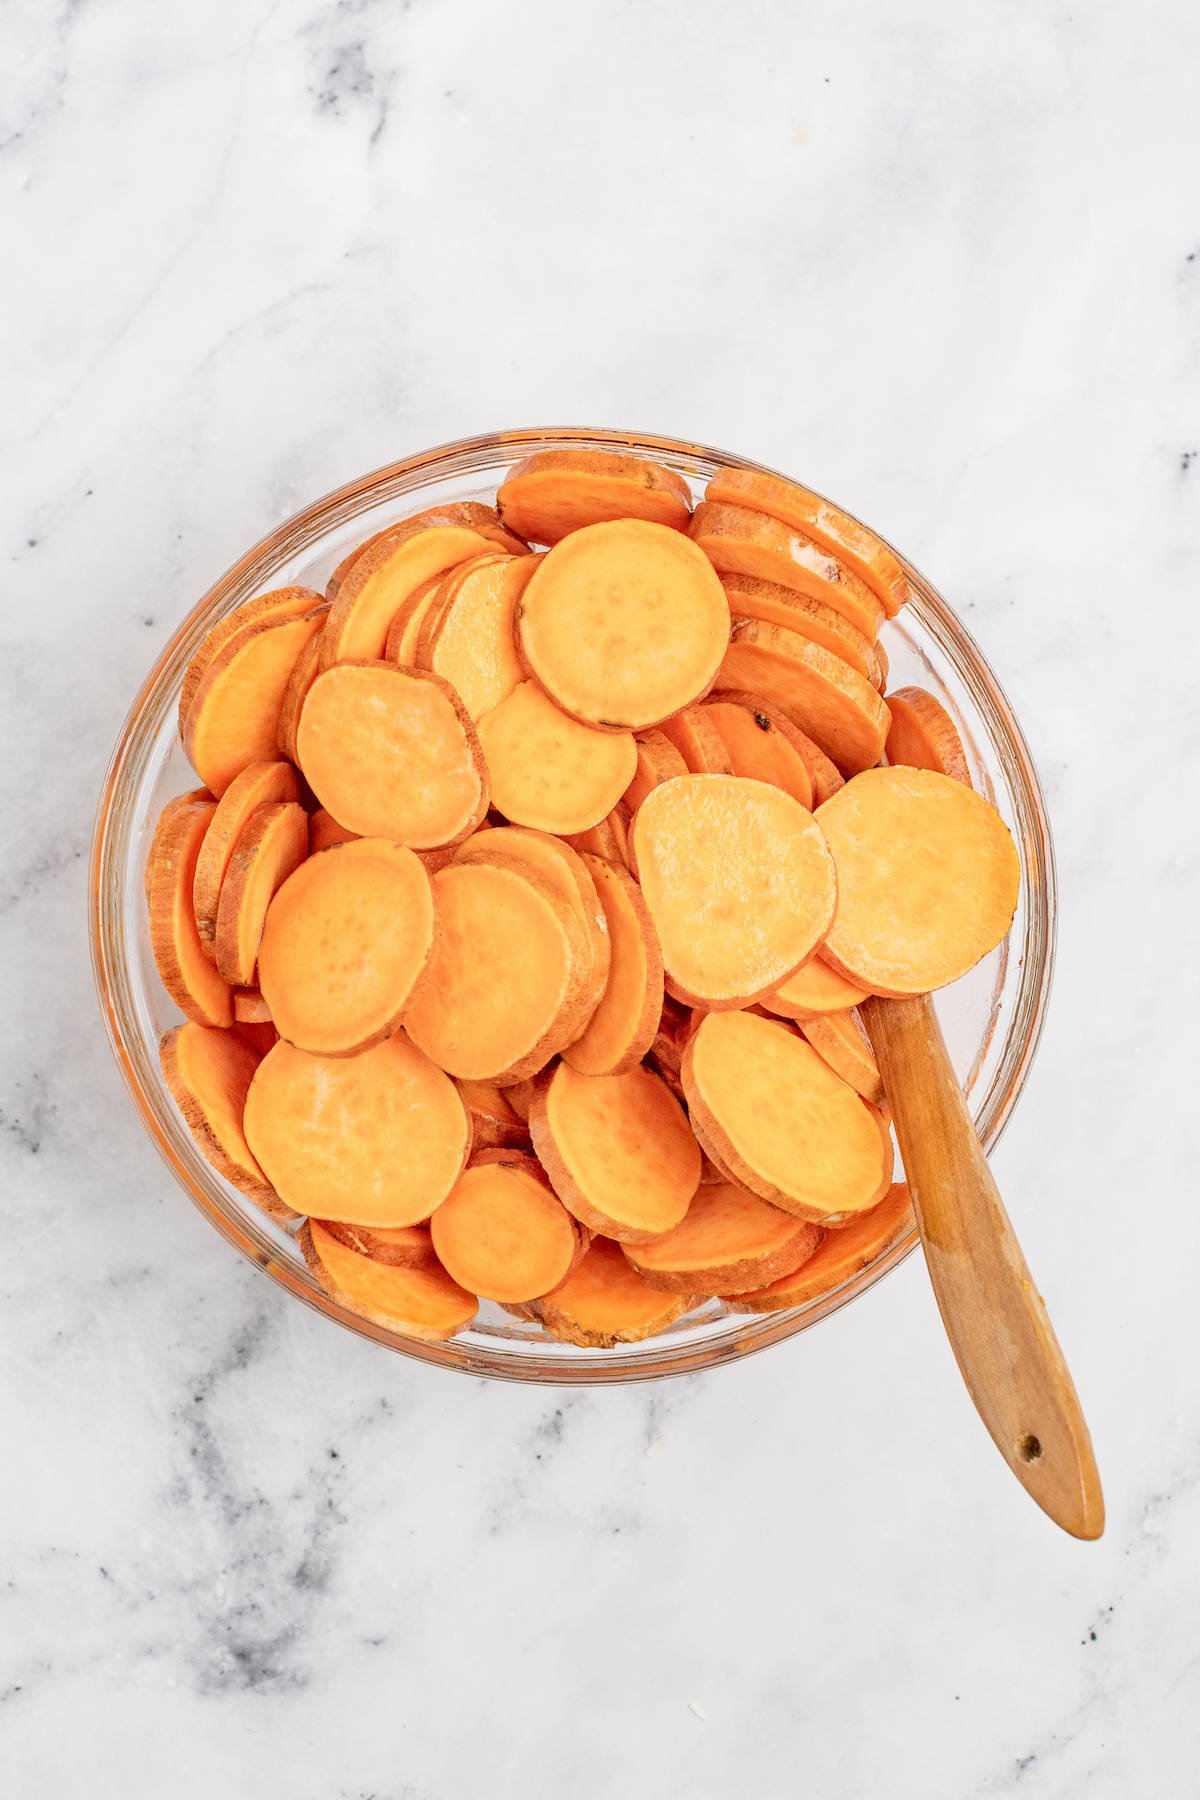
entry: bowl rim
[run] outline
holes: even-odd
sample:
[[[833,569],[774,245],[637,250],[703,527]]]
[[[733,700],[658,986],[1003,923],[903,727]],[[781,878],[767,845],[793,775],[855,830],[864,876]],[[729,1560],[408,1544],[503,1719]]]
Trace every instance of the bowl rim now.
[[[161,649],[126,713],[104,775],[92,834],[87,899],[91,960],[102,1019],[115,1060],[147,1133],[182,1189],[216,1229],[251,1262],[312,1309],[362,1337],[422,1362],[496,1379],[572,1387],[668,1378],[743,1359],[805,1330],[859,1297],[908,1258],[920,1240],[915,1228],[898,1238],[862,1271],[814,1300],[776,1313],[738,1316],[740,1325],[717,1340],[654,1339],[653,1351],[635,1344],[567,1360],[515,1339],[511,1350],[475,1349],[460,1338],[441,1344],[402,1336],[341,1306],[320,1291],[309,1274],[285,1260],[266,1233],[196,1181],[187,1163],[186,1129],[165,1118],[143,1073],[120,912],[121,880],[132,827],[132,807],[120,808],[129,771],[142,766],[174,696],[168,672],[180,668],[236,593],[367,508],[399,500],[432,478],[447,479],[485,457],[511,464],[538,449],[571,444],[658,458],[695,479],[694,461],[743,468],[795,481],[750,458],[693,441],[627,429],[557,426],[516,428],[455,439],[389,463],[329,491],[290,516],[250,547],[201,596]],[[985,1153],[998,1144],[1029,1076],[1044,1029],[1056,961],[1057,879],[1053,844],[1043,791],[1024,733],[999,681],[967,628],[918,569],[872,527],[866,527],[893,551],[911,587],[910,607],[985,718],[1011,781],[1026,877],[1027,919],[1018,993],[1000,1064],[973,1113]]]

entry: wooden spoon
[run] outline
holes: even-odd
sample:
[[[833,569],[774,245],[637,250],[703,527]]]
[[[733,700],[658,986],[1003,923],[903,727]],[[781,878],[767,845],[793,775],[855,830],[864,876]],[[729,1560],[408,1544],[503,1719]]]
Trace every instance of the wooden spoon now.
[[[1088,1429],[1064,1358],[1002,1202],[949,1059],[932,1002],[925,996],[901,1000],[869,999],[861,1007],[889,1101],[931,1280],[949,1340],[976,1408],[1006,1462],[1037,1504],[1062,1528],[1078,1538],[1097,1539],[1104,1529],[1104,1502]]]

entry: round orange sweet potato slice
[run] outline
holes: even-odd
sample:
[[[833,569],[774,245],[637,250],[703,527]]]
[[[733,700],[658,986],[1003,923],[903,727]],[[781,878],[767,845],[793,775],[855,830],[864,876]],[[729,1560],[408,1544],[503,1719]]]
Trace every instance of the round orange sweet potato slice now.
[[[303,1225],[296,1240],[312,1272],[331,1297],[351,1311],[402,1334],[429,1341],[445,1340],[470,1323],[478,1309],[477,1298],[459,1287],[437,1263],[403,1266],[378,1261],[340,1242],[320,1224],[311,1219]]]
[[[615,807],[635,773],[637,753],[632,733],[598,731],[565,714],[535,681],[525,681],[479,722],[478,731],[495,807],[511,822],[566,836],[594,827]]]
[[[676,745],[659,729],[652,728],[637,737],[637,763],[634,777],[622,798],[632,814],[650,790],[677,776],[689,772],[688,766]]]
[[[885,702],[868,681],[843,660],[796,633],[756,619],[737,619],[720,675],[720,688],[749,690],[784,708],[844,773],[856,773],[877,763],[882,755],[890,717]]]
[[[777,786],[810,811],[814,804],[812,763],[802,736],[784,715],[764,702],[752,706],[730,696],[704,701],[702,711],[721,737],[732,774]]]
[[[682,757],[687,772],[698,774],[734,774],[728,751],[714,722],[701,705],[689,707],[662,723],[659,729]]]
[[[402,604],[393,617],[385,643],[383,660],[407,667],[417,667],[417,645],[427,619],[440,609],[448,575],[443,572],[420,584]],[[449,572],[452,576],[460,568],[473,566],[478,559],[470,558],[466,564],[459,564]]]
[[[189,1018],[211,1026],[229,1026],[233,1019],[231,991],[202,945],[197,928],[193,898],[196,867],[203,843],[216,811],[216,803],[191,793],[170,800],[159,818],[148,856],[145,879],[151,945],[159,976],[170,998]]]
[[[651,1285],[671,1292],[723,1296],[758,1288],[807,1262],[821,1241],[821,1228],[779,1209],[737,1185],[721,1182],[700,1186],[683,1220],[672,1230],[642,1244],[625,1246],[627,1260]]]
[[[454,687],[471,719],[476,722],[510,695],[526,679],[514,639],[514,612],[540,560],[532,556],[513,557],[495,556],[476,560],[455,570],[444,582],[442,603],[426,617],[418,639],[416,663],[440,675]]]
[[[683,1217],[699,1182],[700,1151],[682,1108],[658,1076],[640,1065],[619,1075],[593,1076],[580,1073],[563,1061],[537,1084],[529,1118],[534,1148],[560,1199],[573,1216],[594,1231],[634,1244],[672,1228]]]
[[[232,985],[246,987],[255,982],[258,952],[268,908],[276,891],[308,856],[308,818],[302,806],[292,802],[258,806],[239,836],[221,887],[214,942],[218,972]]]
[[[314,1220],[329,1236],[348,1249],[381,1264],[401,1268],[433,1267],[437,1262],[429,1229],[426,1225],[391,1228],[368,1227],[330,1220]]]
[[[741,1293],[727,1301],[729,1310],[737,1312],[765,1313],[801,1304],[838,1287],[865,1268],[912,1226],[912,1212],[906,1183],[896,1183],[876,1206],[855,1216],[849,1223],[826,1232],[816,1252],[796,1269],[755,1290]]]
[[[713,695],[714,699],[739,703],[760,711],[765,709],[771,717],[781,717],[792,726],[791,741],[808,764],[812,785],[814,810],[845,784],[844,777],[823,750],[803,731],[796,713],[785,704],[767,701],[758,695],[741,690],[723,690]]]
[[[247,1096],[243,1124],[252,1152],[280,1197],[300,1213],[367,1226],[405,1226],[424,1222],[449,1193],[465,1165],[470,1144],[470,1121],[454,1084],[401,1031],[354,1057],[313,1056],[281,1040],[260,1063]]]
[[[900,767],[873,769],[860,774],[821,807],[817,817],[827,837],[838,871],[838,913],[821,953],[848,980],[876,994],[899,997],[927,992],[957,980],[1000,943],[1010,928],[1019,895],[1020,865],[1011,834],[995,807],[960,782],[931,771]]]
[[[259,982],[280,1035],[301,1049],[329,1056],[354,1054],[389,1036],[399,1026],[429,960],[437,931],[430,876],[412,850],[379,838],[361,838],[309,858],[280,887],[270,904],[259,950]]]
[[[579,1226],[552,1191],[539,1164],[531,1157],[514,1152],[495,1155],[469,1166],[430,1223],[435,1254],[452,1278],[478,1295],[504,1304],[528,1302],[545,1294],[566,1279],[576,1261],[580,1245]]]
[[[472,1156],[493,1148],[520,1148],[529,1146],[529,1138],[526,1121],[513,1105],[510,1097],[512,1090],[505,1090],[490,1082],[458,1080],[457,1085],[470,1114],[472,1126]]]
[[[821,1224],[836,1222],[875,1205],[886,1191],[892,1172],[892,1141],[875,1113],[789,1025],[748,1012],[709,1013],[687,1044],[682,1061],[682,1078],[693,1128],[709,1156],[743,1186],[793,1215]]]
[[[630,455],[581,449],[560,449],[535,453],[513,467],[497,494],[498,507],[505,523],[529,541],[552,545],[579,528],[606,521],[642,519],[681,531],[686,530],[691,510],[691,491],[683,477],[660,465]]]
[[[221,890],[236,844],[256,810],[266,804],[298,803],[301,785],[294,769],[287,762],[263,761],[250,764],[230,784],[218,804],[198,857],[192,892],[198,935],[208,954],[215,960],[216,925]]]
[[[884,669],[878,648],[860,628],[824,601],[773,582],[762,581],[749,576],[725,575],[723,581],[733,617],[752,617],[795,631],[846,661],[879,690],[883,685]]]
[[[610,1348],[617,1344],[642,1341],[662,1331],[697,1303],[692,1296],[666,1292],[647,1283],[631,1266],[618,1244],[597,1236],[574,1271],[553,1293],[534,1303],[532,1311],[552,1337],[581,1347]]]
[[[321,631],[317,630],[303,647],[294,665],[281,701],[277,731],[277,745],[279,752],[293,763],[297,762],[296,733],[304,701],[320,669]]]
[[[326,599],[333,601],[350,570],[365,553],[385,543],[401,542],[414,535],[419,528],[433,526],[452,526],[469,528],[509,554],[527,553],[528,545],[501,525],[497,508],[476,502],[450,502],[418,512],[381,529],[350,550],[333,571],[326,586]]]
[[[235,1025],[250,1024],[273,1024],[270,1009],[258,989],[246,987],[233,990],[233,1017]]]
[[[856,1006],[868,996],[867,991],[849,982],[817,954],[761,1002],[765,1009],[782,1017],[803,1021],[816,1016],[840,1013]]]
[[[264,623],[318,611],[325,605],[320,594],[306,586],[292,585],[263,594],[228,613],[211,627],[189,663],[183,678],[178,714],[181,734],[186,739],[186,721],[191,710],[201,681],[215,659],[235,638],[247,635]]]
[[[779,477],[750,470],[721,468],[711,477],[705,493],[708,501],[750,508],[770,515],[834,554],[877,594],[888,616],[893,618],[907,602],[909,591],[902,564],[885,543],[858,521],[813,492]]]
[[[640,889],[624,868],[599,856],[585,855],[584,860],[603,911],[610,957],[603,994],[581,1034],[562,1051],[563,1057],[578,1073],[599,1076],[619,1075],[639,1064],[653,1044],[663,1003],[663,965],[655,929]]]
[[[527,667],[564,712],[595,728],[623,732],[655,726],[705,694],[712,684],[729,639],[730,615],[723,588],[704,554],[678,531],[633,518],[587,526],[564,539],[542,559],[517,609],[518,645]]]
[[[340,581],[322,635],[322,668],[326,670],[338,662],[382,659],[394,616],[419,587],[468,558],[493,551],[495,545],[477,531],[458,525],[431,525],[417,520],[382,534],[355,558]]]
[[[324,850],[339,844],[356,841],[359,834],[346,830],[323,807],[310,814],[310,853],[314,855]]]
[[[460,1079],[513,1083],[537,1072],[583,1025],[587,1000],[586,973],[577,960],[581,930],[567,902],[534,870],[485,861],[465,861],[440,870],[432,879],[440,931],[423,983],[407,1014],[406,1026],[414,1041],[441,1067]]]
[[[160,1045],[160,1064],[166,1082],[200,1150],[215,1171],[273,1216],[284,1220],[295,1216],[278,1198],[251,1151],[244,1134],[242,1120],[247,1091],[261,1058],[233,1031],[215,1029],[190,1021],[164,1035]]]
[[[636,873],[658,935],[669,987],[678,999],[708,1008],[737,1008],[771,992],[810,956],[830,928],[838,896],[833,860],[813,816],[782,790],[740,777],[688,775],[649,793],[635,816],[631,838]]]
[[[453,690],[436,675],[383,663],[340,663],[320,674],[304,703],[297,738],[301,768],[322,807],[357,835],[386,837],[418,851],[456,843],[469,836],[484,816],[488,803],[486,772],[475,732]]]
[[[850,568],[806,536],[761,513],[744,508],[707,501],[696,509],[690,534],[722,576],[742,576],[782,586],[810,595],[839,612],[873,643],[886,614],[880,598]]]
[[[185,753],[208,788],[220,798],[238,773],[254,762],[276,757],[280,709],[297,659],[313,635],[321,628],[324,612],[321,606],[305,614],[269,619],[231,637],[206,668],[182,728]]]
[[[629,868],[628,826],[625,802],[622,801],[594,826],[581,832],[568,834],[564,840],[581,855],[600,856],[625,868]]]
[[[885,748],[888,765],[923,768],[946,775],[969,787],[973,786],[962,741],[948,712],[933,695],[917,687],[906,687],[886,696],[891,720]]]
[[[868,1038],[855,1011],[816,1016],[800,1021],[799,1028],[803,1037],[841,1078],[865,1099],[876,1105],[883,1105],[885,1098],[883,1082]]]
[[[678,1099],[684,1100],[681,1077],[682,1054],[688,1039],[696,1028],[703,1013],[685,1006],[668,995],[664,995],[661,1012],[647,1060],[666,1082]]]

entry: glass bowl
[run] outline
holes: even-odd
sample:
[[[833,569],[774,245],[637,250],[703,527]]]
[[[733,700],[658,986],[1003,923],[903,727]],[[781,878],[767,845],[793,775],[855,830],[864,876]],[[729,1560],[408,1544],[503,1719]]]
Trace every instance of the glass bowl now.
[[[297,1298],[341,1325],[388,1348],[446,1368],[497,1378],[560,1384],[588,1384],[656,1378],[711,1367],[780,1342],[863,1294],[910,1253],[918,1239],[909,1231],[852,1279],[801,1306],[764,1316],[732,1314],[712,1300],[654,1339],[604,1352],[564,1346],[486,1302],[472,1328],[444,1344],[417,1341],[360,1318],[324,1295],[290,1236],[217,1175],[200,1154],[160,1074],[157,1043],[179,1016],[158,981],[150,948],[142,880],[153,825],[167,798],[196,784],[180,745],[175,718],[184,668],[203,637],[219,616],[265,589],[297,582],[319,589],[348,550],[396,517],[449,499],[490,499],[511,464],[545,446],[611,449],[655,459],[684,475],[699,498],[708,477],[720,464],[759,468],[746,458],[670,438],[605,430],[531,428],[441,446],[366,475],[307,507],[255,545],[201,597],[152,667],[125,721],[100,796],[90,865],[89,919],[94,970],[103,1016],[118,1064],[146,1129],[185,1193],[236,1248]],[[1052,845],[1040,786],[1019,726],[993,673],[947,602],[905,561],[913,599],[900,618],[883,628],[892,688],[914,681],[938,695],[958,724],[976,786],[996,804],[1013,832],[1022,864],[1021,898],[1010,938],[970,975],[937,997],[939,1017],[986,1149],[996,1144],[1023,1087],[1039,1040],[1050,984],[1054,947],[1055,887]]]

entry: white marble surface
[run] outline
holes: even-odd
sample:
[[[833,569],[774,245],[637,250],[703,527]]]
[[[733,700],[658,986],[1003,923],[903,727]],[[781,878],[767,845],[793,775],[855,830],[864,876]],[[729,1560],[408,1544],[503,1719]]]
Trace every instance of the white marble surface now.
[[[3,937],[0,1789],[12,1798],[458,1800],[458,1796],[703,1797],[1192,1797],[1200,1748],[1200,1405],[1196,1390],[1196,694],[1200,492],[1200,260],[1193,6],[867,4],[426,0],[12,0],[4,10],[0,161],[3,238]],[[802,475],[881,525],[965,612],[1025,720],[1053,808],[1063,888],[1060,970],[1044,1051],[995,1165],[1086,1399],[1108,1491],[1110,1528],[1095,1547],[1058,1536],[1008,1479],[962,1393],[918,1261],[831,1324],[741,1366],[655,1388],[565,1395],[476,1383],[389,1358],[325,1324],[248,1270],[175,1192],[128,1106],[96,1019],[83,934],[83,875],[93,804],[109,747],[142,672],[207,582],[276,519],[346,478],[425,444],[496,425],[557,422],[636,424],[725,444]]]

